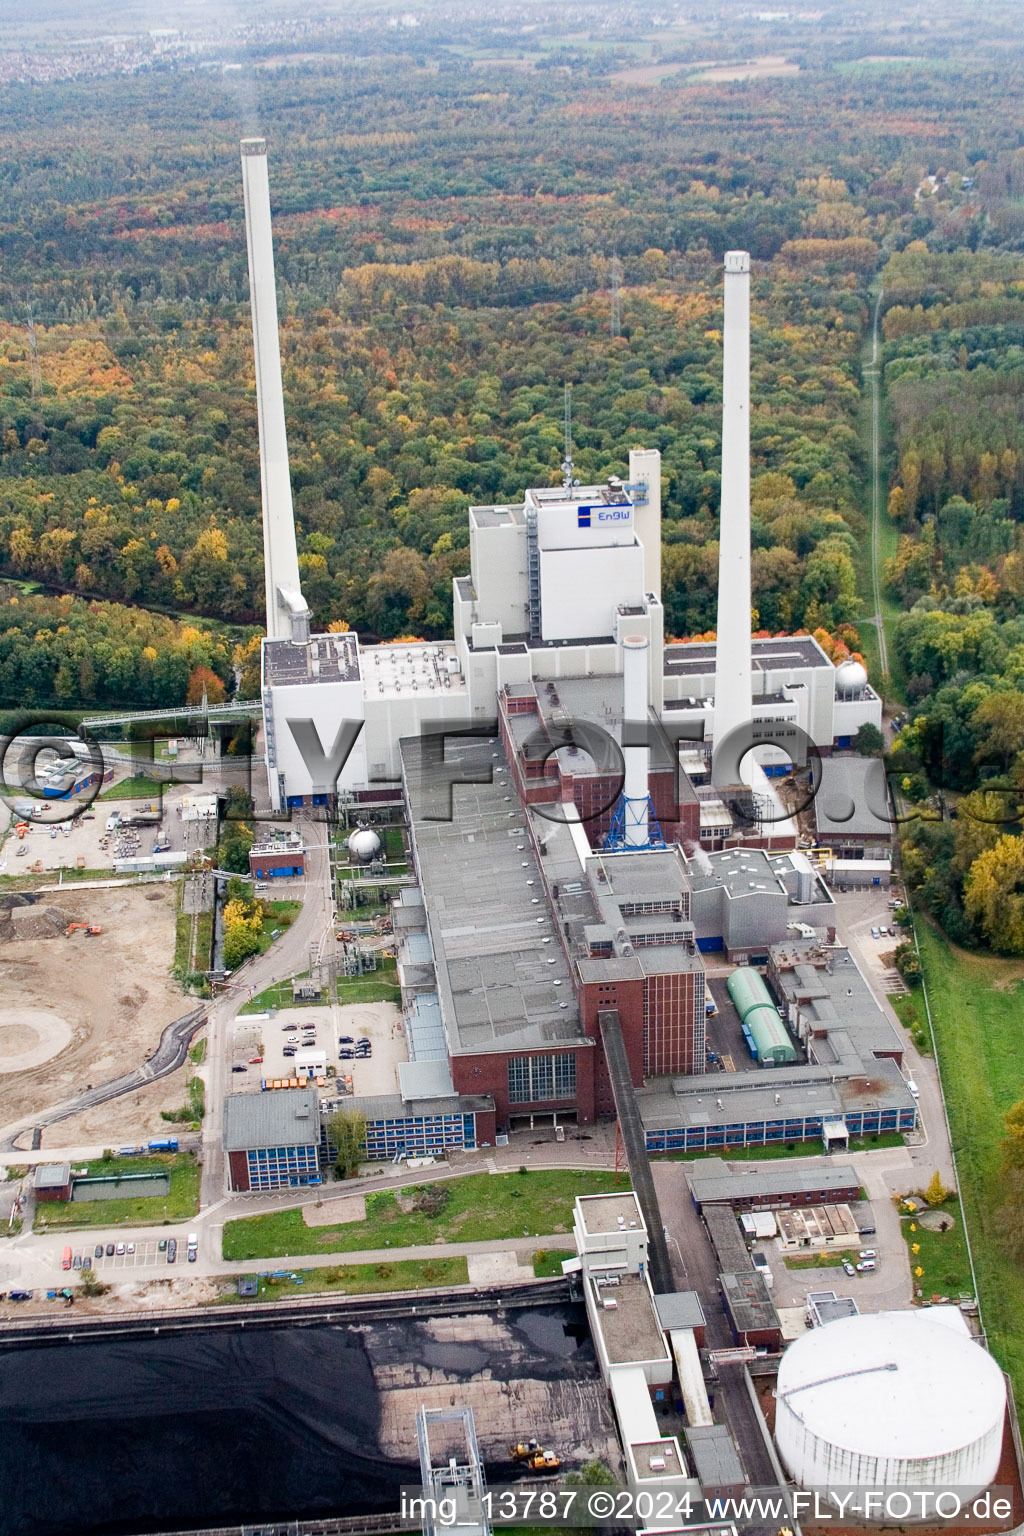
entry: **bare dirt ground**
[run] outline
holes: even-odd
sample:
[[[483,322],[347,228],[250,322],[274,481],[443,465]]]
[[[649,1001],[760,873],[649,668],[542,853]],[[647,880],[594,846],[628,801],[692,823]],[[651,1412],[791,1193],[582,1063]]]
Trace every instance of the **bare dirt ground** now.
[[[366,1220],[366,1201],[364,1195],[351,1195],[328,1200],[316,1205],[307,1205],[302,1208],[304,1223],[311,1227],[332,1225]]]
[[[35,1032],[39,1041],[37,1058],[48,1039],[57,1053],[29,1068],[0,1072],[0,1128],[123,1072],[150,1054],[167,1024],[187,1010],[187,1002],[170,973],[174,940],[174,888],[161,885],[101,891],[69,890],[50,900],[73,920],[100,924],[101,935],[13,940],[0,948],[0,1005],[12,1027],[0,1029],[0,1053],[13,1059],[32,1047],[28,1036]],[[60,1124],[60,1140],[87,1138],[93,1133],[113,1139],[165,1128],[158,1111],[184,1101],[183,1072],[99,1109]],[[52,1019],[66,1020],[72,1038],[64,1046]]]
[[[728,82],[763,78],[771,76],[787,76],[799,73],[799,65],[788,61],[782,56],[765,56],[750,62],[718,65],[704,70],[698,78],[703,81]]]

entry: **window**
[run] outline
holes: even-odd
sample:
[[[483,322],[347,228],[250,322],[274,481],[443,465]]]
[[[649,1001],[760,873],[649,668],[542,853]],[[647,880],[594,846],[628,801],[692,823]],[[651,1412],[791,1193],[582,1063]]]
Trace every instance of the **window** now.
[[[511,1103],[528,1103],[574,1098],[576,1093],[576,1058],[571,1052],[536,1056],[508,1058],[508,1078],[509,1098]]]

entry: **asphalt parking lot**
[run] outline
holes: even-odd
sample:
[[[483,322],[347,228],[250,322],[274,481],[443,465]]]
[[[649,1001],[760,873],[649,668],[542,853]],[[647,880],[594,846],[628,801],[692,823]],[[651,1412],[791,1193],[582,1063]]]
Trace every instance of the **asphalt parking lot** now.
[[[85,1244],[75,1248],[75,1254],[82,1253],[83,1261],[87,1260],[95,1271],[135,1269],[167,1264],[167,1253],[159,1251],[159,1243],[162,1239],[136,1240],[134,1253],[115,1254],[107,1257],[106,1251],[107,1243],[103,1244],[104,1252],[101,1258],[94,1257],[96,1244]],[[178,1238],[177,1262],[186,1262],[185,1247]]]

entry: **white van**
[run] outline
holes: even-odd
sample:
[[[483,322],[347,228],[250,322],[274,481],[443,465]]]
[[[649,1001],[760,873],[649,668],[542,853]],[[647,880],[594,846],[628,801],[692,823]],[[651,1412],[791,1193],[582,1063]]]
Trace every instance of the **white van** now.
[[[915,1099],[919,1097],[919,1090],[915,1081],[911,1078],[907,1078],[906,1085],[911,1094],[915,1097]]]

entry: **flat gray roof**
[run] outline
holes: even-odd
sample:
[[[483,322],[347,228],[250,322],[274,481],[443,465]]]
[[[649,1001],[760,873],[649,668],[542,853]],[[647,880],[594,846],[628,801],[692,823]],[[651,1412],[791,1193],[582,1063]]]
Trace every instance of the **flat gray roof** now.
[[[912,1109],[915,1103],[895,1061],[887,1058],[865,1060],[851,1045],[849,1059],[830,1066],[813,1065],[762,1069],[756,1067],[740,1072],[657,1080],[637,1092],[637,1100],[645,1130],[694,1127],[721,1127],[752,1122],[812,1117],[842,1118],[845,1113]]]
[[[731,1168],[724,1159],[706,1158],[687,1167],[687,1177],[694,1199],[699,1205],[727,1203],[733,1199],[768,1198],[800,1193],[839,1190],[860,1185],[860,1178],[852,1165],[823,1163],[811,1168],[787,1166],[776,1162],[761,1165],[745,1163]],[[730,1211],[729,1220],[740,1241],[738,1224]],[[710,1210],[705,1216],[706,1221],[713,1220]]]
[[[615,1364],[663,1360],[670,1357],[645,1278],[633,1273],[621,1273],[615,1286],[598,1285],[593,1277],[587,1278],[595,1299],[595,1313],[610,1363]],[[606,1309],[602,1303],[605,1299],[616,1304]]]
[[[709,1426],[687,1427],[686,1439],[694,1472],[701,1486],[707,1488],[743,1486],[746,1482],[746,1477],[732,1433],[726,1424],[714,1424]]]
[[[264,680],[277,686],[316,683],[331,683],[357,681],[360,676],[358,640],[354,633],[314,635],[304,644],[296,644],[289,640],[266,640],[263,647]]]
[[[722,1273],[718,1278],[737,1332],[742,1333],[765,1330],[779,1330],[779,1320],[763,1278],[755,1269],[734,1273]]]
[[[792,667],[797,668],[833,666],[815,640],[809,636],[783,636],[752,640],[752,666],[755,673]],[[716,642],[694,642],[667,643],[664,654],[664,668],[666,675],[692,674],[705,675],[714,671],[716,655]]]
[[[723,1272],[739,1272],[753,1267],[750,1253],[735,1214],[727,1204],[709,1204],[702,1211],[702,1216],[714,1249],[719,1270]],[[694,1198],[703,1205],[702,1197],[694,1190]]]
[[[703,862],[695,857],[689,861],[689,875],[695,892],[723,888],[731,898],[743,897],[768,891],[788,897],[783,881],[766,851],[760,848],[723,849],[705,856],[711,864],[702,868]]]
[[[224,1101],[223,1146],[227,1152],[280,1146],[318,1146],[320,1139],[318,1097],[314,1088],[227,1095]]]
[[[499,739],[448,742],[444,765],[439,763],[424,738],[400,742],[414,856],[425,902],[441,1007],[449,1048],[453,1054],[592,1044],[583,1032],[571,979],[546,900],[544,883]],[[453,770],[467,780],[452,786]]]
[[[644,1229],[643,1217],[635,1194],[631,1191],[617,1194],[578,1197],[578,1207],[586,1232],[592,1234],[604,1234],[629,1229],[632,1222],[634,1230]]]
[[[888,819],[889,796],[883,761],[877,758],[835,756],[822,759],[820,784],[814,800],[814,813],[818,835],[836,837],[867,837],[880,841],[890,841],[894,830],[893,822]]]
[[[36,1166],[34,1183],[37,1189],[46,1188],[65,1187],[70,1181],[70,1162],[41,1164]]]
[[[357,1097],[343,1101],[343,1107],[350,1106],[364,1114],[367,1120],[392,1119],[484,1112],[494,1109],[494,1100],[488,1095],[455,1095],[438,1098],[403,1099],[400,1094]]]
[[[695,1290],[655,1294],[655,1304],[662,1330],[669,1331],[673,1329],[699,1328],[705,1326],[706,1320],[699,1295]]]
[[[791,1020],[798,1010],[802,1023],[818,1034],[824,1030],[830,1042],[837,1033],[845,1036],[862,1056],[885,1052],[902,1054],[903,1046],[893,1026],[882,1011],[849,950],[798,939],[769,947],[770,974],[773,985],[791,1011]],[[840,1059],[841,1052],[826,1054],[826,1041],[816,1037],[809,1042],[810,1051],[817,1061],[826,1063]]]

